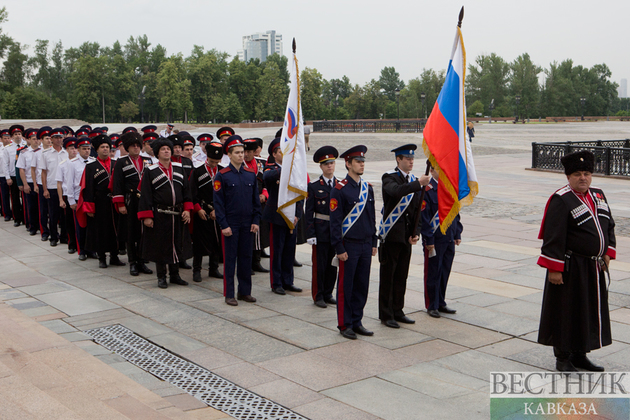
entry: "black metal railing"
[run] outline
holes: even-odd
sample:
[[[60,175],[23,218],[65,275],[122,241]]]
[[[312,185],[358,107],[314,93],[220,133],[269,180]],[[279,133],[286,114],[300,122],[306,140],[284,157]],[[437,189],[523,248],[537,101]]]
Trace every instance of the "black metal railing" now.
[[[313,132],[408,132],[421,133],[426,123],[426,119],[421,119],[417,120],[346,120],[324,121],[313,121]]]
[[[626,176],[630,176],[630,139],[624,139],[622,140],[605,140],[555,143],[532,143],[532,168],[557,171],[564,171],[561,160],[565,155],[582,150],[587,150],[592,152],[595,156],[595,164],[594,173],[607,175]]]

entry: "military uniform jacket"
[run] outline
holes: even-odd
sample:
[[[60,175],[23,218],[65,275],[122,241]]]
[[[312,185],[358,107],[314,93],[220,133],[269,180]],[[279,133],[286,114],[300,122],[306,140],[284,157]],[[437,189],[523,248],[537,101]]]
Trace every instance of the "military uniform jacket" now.
[[[337,183],[336,187],[331,191],[330,212],[331,245],[335,248],[337,255],[345,253],[344,240],[360,243],[371,242],[373,248],[377,248],[377,240],[375,220],[375,209],[374,194],[372,186],[368,183],[368,198],[364,209],[359,218],[342,238],[342,227],[343,221],[346,216],[359,201],[361,186],[348,175],[345,179]],[[361,182],[368,182],[364,180]]]
[[[151,160],[142,156],[137,157],[141,163],[139,171],[129,155],[117,159],[113,174],[113,203],[118,206],[124,205],[128,207],[128,211],[137,212],[137,205],[139,197],[139,191],[140,181],[144,168],[151,165]]]
[[[182,165],[186,176],[189,180],[191,172],[194,168],[194,166],[192,160],[186,157],[179,155],[181,156],[174,156],[170,159],[174,162],[179,163]]]
[[[214,202],[216,218],[221,229],[225,229],[229,227],[245,227],[254,224],[258,225],[261,217],[261,208],[258,190],[256,184],[256,173],[242,164],[238,171],[231,163],[228,166],[220,170],[216,176],[213,184],[214,192]]]
[[[216,251],[220,250],[219,244],[221,236],[220,230],[215,220],[210,219],[204,220],[198,216],[198,212],[203,209],[209,216],[214,209],[214,194],[213,183],[217,173],[221,168],[218,166],[214,168],[209,168],[205,163],[195,168],[192,173],[190,179],[190,185],[194,207],[194,221],[192,226],[193,248],[200,250],[202,255],[209,255],[211,251]]]
[[[612,259],[616,257],[614,228],[615,224],[610,211],[605,195],[601,189],[590,187],[588,194],[595,208],[595,214],[581,198],[579,193],[574,191],[567,185],[554,193],[548,201],[539,236],[544,241],[538,264],[553,271],[564,272],[565,254],[569,251],[586,256],[602,256],[608,254]],[[583,199],[589,199],[585,195]]]
[[[415,193],[421,191],[422,187],[419,181],[409,182],[406,179],[406,175],[397,168],[391,172],[385,173],[382,177],[383,211],[383,220],[385,220],[394,209],[403,197],[411,193]],[[385,239],[385,243],[400,243],[409,244],[408,238],[412,236],[415,229],[414,224],[419,207],[420,198],[418,194],[415,194],[404,212],[390,229]]]
[[[443,235],[439,226],[435,231],[431,225],[431,222],[438,211],[438,184],[436,180],[432,178],[426,189],[422,210],[421,219],[422,223],[421,227],[422,241],[423,245],[433,245],[437,242],[443,243],[461,239],[461,234],[463,230],[463,226],[461,223],[459,214],[455,217],[452,223]]]
[[[97,159],[86,164],[81,183],[81,191],[78,204],[77,216],[82,227],[87,227],[86,236],[86,249],[100,253],[117,251],[118,247],[115,227],[110,185],[111,173],[114,162],[110,159],[104,162]],[[86,217],[85,213],[94,213],[94,217]],[[80,222],[84,219],[84,224]]]
[[[605,195],[601,189],[591,187],[585,195],[573,190],[567,185],[554,193],[547,203],[539,237],[543,242],[538,264],[552,271],[562,272],[563,284],[555,285],[547,280],[544,287],[538,343],[555,346],[564,351],[586,352],[608,345],[612,342],[610,321],[608,309],[608,294],[605,276],[597,261],[590,258],[608,255],[614,259],[616,255],[615,245],[614,222]]]
[[[140,189],[141,193],[138,210],[138,219],[153,218],[154,222],[153,229],[143,226],[142,247],[142,255],[145,259],[159,263],[173,263],[190,258],[192,254],[192,247],[190,239],[181,217],[181,212],[193,210],[192,197],[187,177],[181,163],[171,162],[172,176],[167,175],[158,163],[145,168],[142,176]],[[180,213],[176,215],[159,212],[160,209]]]
[[[323,220],[330,217],[330,195],[332,188],[338,183],[337,179],[333,177],[333,187],[328,186],[326,179],[321,175],[320,178],[308,184],[308,197],[306,202],[305,219],[307,227],[307,238],[317,238],[318,243],[322,242],[326,243],[330,243],[330,220]],[[325,217],[318,217],[318,215],[323,216]]]
[[[264,181],[269,197],[263,212],[263,219],[274,224],[286,226],[286,223],[283,217],[277,211],[278,207],[279,187],[281,172],[281,165],[274,163],[266,166],[263,176]],[[303,211],[303,205],[302,201],[296,202],[295,211],[295,215],[298,219],[302,217]]]

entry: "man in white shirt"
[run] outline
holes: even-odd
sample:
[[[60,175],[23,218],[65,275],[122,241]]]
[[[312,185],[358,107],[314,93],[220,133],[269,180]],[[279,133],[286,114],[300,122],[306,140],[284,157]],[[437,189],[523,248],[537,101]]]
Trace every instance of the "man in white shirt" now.
[[[68,254],[74,254],[77,250],[77,244],[74,223],[74,219],[72,210],[69,205],[67,197],[73,190],[73,186],[69,184],[73,169],[70,161],[75,158],[77,154],[76,143],[77,139],[74,137],[67,137],[63,139],[63,147],[68,154],[68,158],[59,163],[56,174],[57,188],[57,192],[59,199],[59,204],[61,217],[65,220],[65,225],[67,234],[68,250]],[[61,238],[63,239],[63,234]]]
[[[156,164],[160,161],[154,156],[154,154],[152,147],[152,143],[159,138],[158,134],[152,131],[147,131],[142,135],[143,141],[143,150],[139,155],[151,159],[152,164]]]
[[[16,172],[17,148],[26,144],[22,136],[24,129],[24,127],[20,125],[14,125],[9,128],[9,133],[11,136],[11,143],[4,148],[6,166],[2,173],[7,174],[6,178],[7,184],[10,188],[11,205],[14,222],[14,226],[19,226],[24,223],[24,216],[20,191],[18,187]]]
[[[40,150],[40,143],[36,136],[37,130],[33,129],[27,129],[24,134],[30,146],[19,155],[16,167],[19,172],[19,175],[22,182],[26,209],[30,221],[29,232],[31,236],[35,236],[40,228],[39,223],[39,210],[38,195],[35,191],[31,168],[33,158],[36,156],[36,152]]]
[[[85,249],[86,228],[81,227],[76,216],[77,203],[79,199],[81,189],[80,184],[83,173],[86,165],[94,160],[90,155],[92,149],[91,140],[87,137],[82,137],[77,140],[76,145],[78,152],[78,156],[70,160],[71,169],[68,175],[68,187],[67,194],[68,204],[73,212],[74,221],[77,244],[77,248],[79,255],[79,261],[85,261],[89,256],[92,258],[98,258],[94,252]]]
[[[62,147],[65,130],[61,128],[56,128],[51,131],[52,147],[43,151],[40,157],[42,164],[42,179],[43,195],[47,203],[49,215],[50,246],[54,247],[58,245],[60,238],[58,230],[58,224],[60,220],[60,213],[59,198],[57,190],[56,172],[60,162],[68,158],[68,153]]]
[[[50,234],[48,224],[48,208],[47,203],[43,195],[43,191],[41,173],[42,173],[41,160],[41,156],[44,150],[49,149],[52,145],[50,135],[52,128],[48,126],[43,126],[37,132],[37,137],[40,142],[40,149],[33,153],[33,156],[31,162],[31,177],[33,180],[33,186],[34,190],[38,195],[39,219],[41,238],[42,241],[48,241]]]
[[[212,142],[214,138],[211,134],[207,133],[203,133],[196,138],[199,143],[200,150],[198,152],[194,153],[192,157],[193,165],[195,168],[201,166],[206,163],[207,157],[205,151],[206,144]]]
[[[4,150],[6,146],[10,144],[11,140],[8,129],[0,130],[0,138],[2,142],[0,146],[0,190],[2,214],[6,223],[12,219],[12,213],[10,205],[10,188],[7,183],[8,173],[6,172],[8,168],[7,157]]]
[[[170,123],[168,123],[166,128],[160,132],[160,137],[162,137],[166,138],[175,133],[173,133],[174,124]]]

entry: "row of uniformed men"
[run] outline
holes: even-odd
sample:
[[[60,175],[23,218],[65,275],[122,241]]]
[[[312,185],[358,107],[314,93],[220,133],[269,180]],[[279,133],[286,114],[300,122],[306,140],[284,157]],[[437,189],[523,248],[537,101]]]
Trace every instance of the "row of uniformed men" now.
[[[174,157],[175,150],[186,133],[167,140],[156,137],[153,126],[148,126],[142,139],[130,129],[121,138],[126,155],[112,168],[110,138],[100,133],[91,141],[99,156],[93,162],[83,156],[84,163],[91,163],[92,170],[86,170],[79,187],[82,192],[76,219],[85,221],[77,225],[77,231],[87,226],[88,248],[96,250],[102,266],[106,266],[104,252],[110,252],[110,263],[120,264],[111,207],[112,202],[121,214],[130,214],[127,239],[132,273],[149,272],[144,259],[157,262],[158,286],[166,287],[166,269],[168,265],[171,283],[187,284],[178,274],[178,264],[190,257],[190,242],[183,224],[191,221],[190,210],[194,213],[193,246],[194,280],[200,281],[201,255],[211,255],[211,275],[218,265],[217,253],[222,249],[224,263],[224,293],[228,304],[237,305],[234,293],[235,264],[238,259],[238,298],[251,302],[251,259],[252,241],[259,232],[261,201],[269,198],[264,214],[269,223],[269,237],[271,244],[271,288],[276,293],[301,290],[293,285],[293,264],[295,253],[295,232],[289,230],[277,211],[277,197],[282,158],[278,138],[268,146],[271,164],[266,167],[263,177],[265,196],[256,176],[260,171],[263,161],[246,157],[245,149],[260,149],[260,139],[243,140],[226,126],[216,134],[224,143],[205,143],[205,164],[192,164],[184,157]],[[344,337],[356,339],[356,334],[371,335],[362,325],[361,320],[367,296],[371,258],[376,252],[376,235],[373,190],[362,178],[367,147],[357,146],[343,153],[349,175],[340,182],[333,175],[338,152],[328,145],[315,153],[314,160],[320,164],[322,176],[310,184],[305,217],[307,222],[309,242],[313,247],[313,280],[312,293],[315,304],[321,307],[336,303],[332,295],[338,270],[331,264],[336,255],[339,267],[338,314],[339,328]],[[416,193],[430,178],[410,179],[415,144],[396,149],[397,169],[383,176],[384,218],[379,234],[382,240],[379,300],[379,316],[385,325],[398,329],[398,322],[413,323],[402,311],[412,245],[418,241],[414,222],[419,200]],[[437,211],[436,180],[432,179],[425,202],[429,209],[422,213],[425,262],[427,269],[425,299],[429,315],[439,317],[439,312],[454,313],[443,300],[454,253],[454,244],[460,241],[461,225],[457,219],[445,236],[435,229],[434,215]],[[296,220],[302,216],[302,206],[296,206]],[[146,147],[147,141],[154,141],[150,152]],[[150,158],[140,156],[142,146]],[[220,163],[227,157],[229,163],[221,168]]]

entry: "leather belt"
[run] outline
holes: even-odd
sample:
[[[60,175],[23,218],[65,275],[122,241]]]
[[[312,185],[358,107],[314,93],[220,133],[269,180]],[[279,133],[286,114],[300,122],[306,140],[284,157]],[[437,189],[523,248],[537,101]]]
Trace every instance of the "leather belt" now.
[[[325,220],[326,221],[330,221],[330,216],[328,215],[317,213],[315,213],[314,216],[315,219]]]
[[[173,215],[181,215],[183,207],[182,205],[171,206],[159,205],[159,204],[155,206],[158,213]]]

